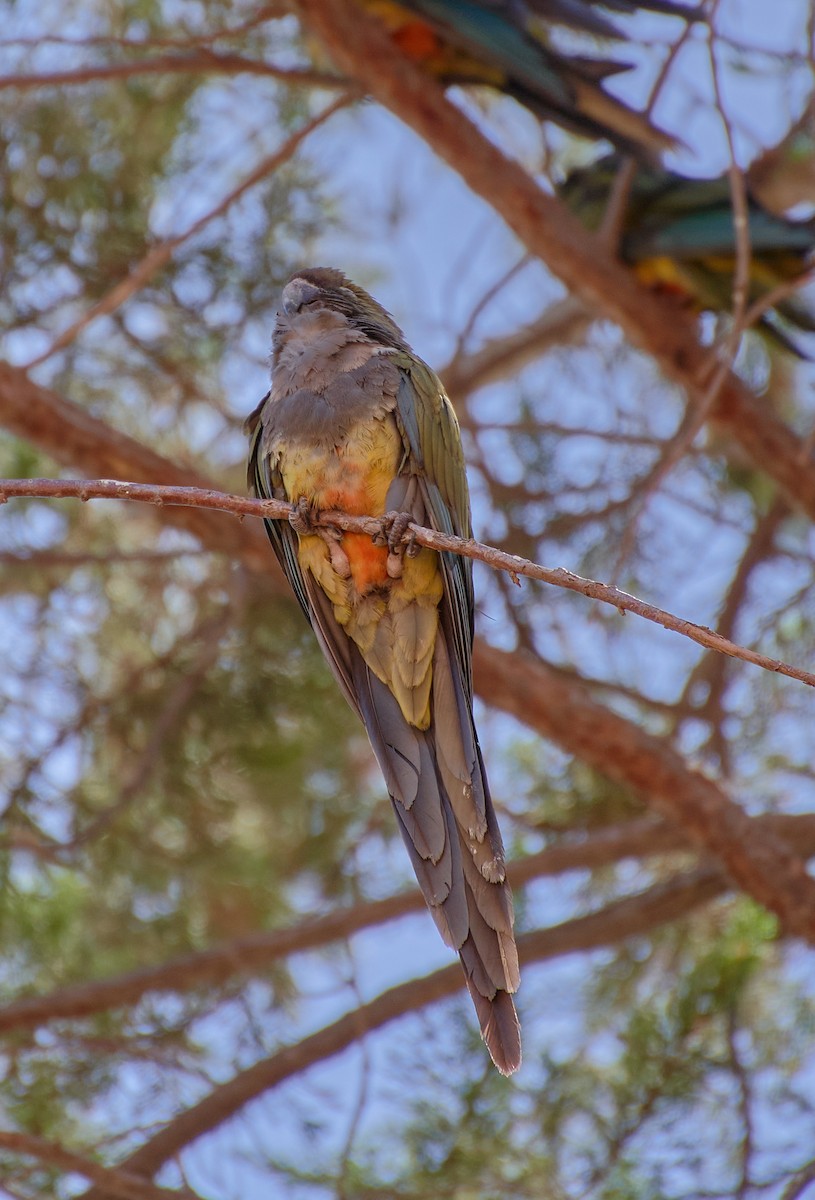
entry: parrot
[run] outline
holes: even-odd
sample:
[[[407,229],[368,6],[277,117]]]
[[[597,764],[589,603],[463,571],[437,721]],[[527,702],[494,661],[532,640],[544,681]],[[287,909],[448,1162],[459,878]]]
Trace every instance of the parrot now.
[[[557,33],[561,29],[574,44],[575,36],[621,44],[627,34],[606,15],[610,12],[628,16],[643,11],[693,21],[703,18],[702,8],[665,0],[489,0],[361,0],[363,6],[385,24],[393,40],[406,55],[446,84],[485,84],[509,94],[540,118],[554,121],[570,131],[592,139],[607,138],[621,149],[647,158],[674,146],[675,141],[638,112],[605,91],[601,84],[606,78],[629,69],[629,63],[581,55],[557,45]]]
[[[731,312],[736,249],[729,176],[707,179],[687,178],[656,167],[639,167],[633,181],[622,220],[619,254],[645,285],[678,297],[699,311]],[[752,303],[777,285],[800,277],[813,265],[815,245],[815,219],[795,220],[766,208],[754,194],[747,175],[750,250],[748,303]],[[600,226],[622,159],[613,153],[570,173],[557,189],[560,198],[593,232]],[[759,324],[770,337],[801,358],[809,357],[787,332],[786,326],[805,334],[815,333],[815,314],[799,296],[789,295],[762,316]]]
[[[413,351],[390,313],[336,268],[315,267],[298,270],[284,286],[273,332],[271,388],[245,423],[250,442],[248,485],[254,496],[290,502],[291,519],[265,521],[273,549],[346,700],[362,720],[386,784],[397,823],[426,904],[445,942],[459,954],[486,1046],[499,1072],[510,1075],[521,1063],[520,1027],[512,995],[520,983],[511,892],[506,878],[505,855],[473,718],[472,658],[474,607],[471,560],[403,542],[410,521],[462,538],[470,537],[469,493],[458,420],[439,378]],[[330,509],[380,518],[381,533],[375,537],[319,525],[319,513]]]
[[[750,191],[765,208],[779,216],[796,215],[802,212],[810,216],[815,210],[815,99],[811,99],[802,114],[779,143],[764,150],[748,167],[746,175]]]

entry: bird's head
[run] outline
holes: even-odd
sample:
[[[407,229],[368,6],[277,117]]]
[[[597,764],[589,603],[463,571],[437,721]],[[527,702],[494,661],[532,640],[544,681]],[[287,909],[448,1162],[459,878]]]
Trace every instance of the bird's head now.
[[[277,327],[291,324],[303,313],[316,313],[322,310],[341,315],[349,325],[371,340],[390,347],[407,348],[403,333],[391,316],[376,300],[337,269],[320,267],[302,269],[291,276],[283,289]]]

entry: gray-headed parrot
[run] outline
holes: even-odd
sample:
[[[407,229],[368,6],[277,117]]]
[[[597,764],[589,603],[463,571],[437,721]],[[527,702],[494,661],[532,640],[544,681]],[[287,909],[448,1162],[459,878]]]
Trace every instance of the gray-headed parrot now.
[[[347,701],[363,721],[390,794],[395,816],[425,901],[446,943],[458,952],[487,1047],[498,1069],[507,1075],[518,1067],[521,1055],[519,1026],[512,996],[519,984],[511,895],[505,876],[504,852],[477,737],[472,710],[473,587],[470,561],[460,556],[402,544],[407,520],[464,538],[470,535],[469,495],[457,417],[437,375],[413,353],[393,319],[380,304],[336,269],[316,268],[298,271],[285,286],[274,332],[271,389],[246,423],[252,437],[248,481],[255,495],[293,503],[292,521],[269,520],[267,528],[274,550]],[[330,509],[382,518],[381,538],[315,525],[315,514]]]

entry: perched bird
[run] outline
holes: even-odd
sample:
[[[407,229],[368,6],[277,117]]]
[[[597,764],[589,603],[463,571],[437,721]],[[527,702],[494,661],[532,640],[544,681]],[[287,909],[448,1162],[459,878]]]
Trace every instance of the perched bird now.
[[[729,178],[690,179],[655,168],[641,167],[635,175],[622,219],[619,253],[646,285],[675,295],[702,311],[725,312],[732,311],[736,245]],[[812,266],[815,247],[815,219],[796,221],[766,209],[748,189],[750,260],[748,303],[757,300],[779,284],[797,279]],[[601,222],[622,160],[611,154],[589,166],[572,172],[558,189],[559,196],[589,229],[596,230]],[[800,297],[794,294],[778,301],[759,323],[776,340],[802,357],[804,352],[787,333],[786,327],[802,333],[815,333],[815,314]]]
[[[315,268],[298,271],[286,284],[273,333],[272,388],[246,423],[251,436],[248,483],[255,496],[291,501],[292,521],[266,522],[273,548],[349,704],[362,719],[387,785],[397,822],[426,902],[444,940],[459,953],[486,1045],[498,1069],[509,1075],[520,1063],[520,1032],[512,996],[519,983],[511,894],[505,878],[504,853],[472,715],[473,588],[470,560],[401,544],[409,520],[462,538],[470,535],[469,496],[457,418],[438,377],[412,351],[394,320],[373,298],[335,269]],[[382,535],[377,539],[314,524],[321,509],[382,517]]]
[[[811,216],[815,210],[815,99],[811,99],[801,115],[779,143],[763,151],[750,165],[746,173],[751,192],[765,208],[778,215]]]
[[[606,138],[628,152],[653,155],[672,146],[675,142],[647,118],[607,92],[601,85],[606,78],[629,69],[631,64],[599,57],[595,52],[597,37],[618,46],[626,41],[626,32],[608,17],[609,11],[624,16],[646,11],[693,21],[702,18],[702,9],[666,0],[506,0],[362,0],[363,5],[381,19],[404,53],[446,84],[485,84],[509,94],[541,118],[554,121],[569,130],[592,139]],[[574,48],[575,35],[584,40],[591,56],[582,55]]]

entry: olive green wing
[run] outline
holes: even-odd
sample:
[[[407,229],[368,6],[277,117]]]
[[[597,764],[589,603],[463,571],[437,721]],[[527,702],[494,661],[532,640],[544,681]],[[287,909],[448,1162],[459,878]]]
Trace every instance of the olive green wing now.
[[[273,468],[268,455],[262,452],[263,423],[262,418],[263,409],[269,398],[268,393],[244,423],[244,430],[251,435],[247,474],[247,482],[250,493],[259,499],[271,499],[288,500],[280,473]],[[299,562],[297,537],[287,520],[263,519],[267,534],[286,577],[308,621],[312,623],[311,611],[303,575]]]
[[[338,626],[328,599],[311,577],[305,577],[299,562],[299,540],[288,519],[263,519],[267,534],[286,578],[294,593],[349,704],[359,716],[363,717],[353,676],[352,651],[345,633]],[[268,399],[268,393],[244,424],[245,431],[251,435],[250,452],[248,462],[248,486],[251,494],[261,499],[291,500],[286,493],[282,477],[263,446],[263,409]]]
[[[464,538],[471,537],[470,506],[465,462],[458,420],[439,378],[424,362],[401,351],[393,357],[400,372],[396,415],[406,452],[406,471],[415,476],[432,527],[440,532]],[[472,696],[472,656],[474,603],[471,559],[443,551],[440,556],[444,581],[447,615],[451,624],[455,654],[468,697]]]

